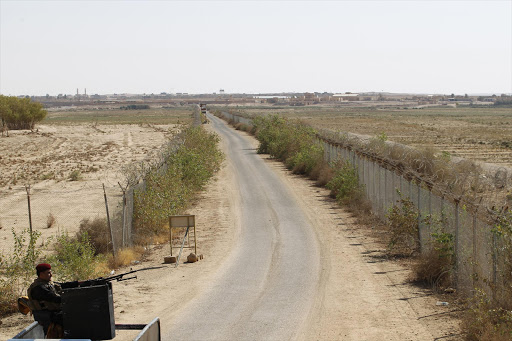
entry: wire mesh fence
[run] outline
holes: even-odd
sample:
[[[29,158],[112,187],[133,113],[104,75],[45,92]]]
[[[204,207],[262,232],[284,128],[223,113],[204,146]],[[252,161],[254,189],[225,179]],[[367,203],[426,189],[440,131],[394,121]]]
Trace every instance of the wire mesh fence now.
[[[469,293],[478,285],[494,296],[504,288],[503,266],[499,260],[506,255],[499,255],[496,238],[492,231],[493,209],[503,204],[504,195],[512,186],[512,170],[491,165],[476,165],[466,160],[456,158],[450,162],[447,158],[438,158],[419,153],[410,147],[391,143],[385,149],[383,142],[352,134],[324,131],[317,135],[324,148],[324,159],[331,165],[341,160],[349,161],[357,170],[361,184],[372,207],[373,214],[385,221],[390,208],[398,203],[399,198],[407,198],[413,202],[419,213],[418,221],[420,246],[423,252],[431,246],[434,227],[425,220],[429,217],[441,222],[445,232],[454,237],[453,244],[455,261],[453,281],[461,292]],[[246,118],[223,112],[224,119],[250,125],[251,121]],[[345,143],[350,138],[352,143]]]
[[[326,153],[326,160],[332,162],[342,159],[351,162],[358,170],[360,180],[365,189],[368,200],[371,202],[373,213],[384,221],[390,208],[397,203],[397,190],[402,197],[410,199],[415,205],[419,212],[419,231],[420,245],[424,251],[432,243],[432,226],[423,220],[427,216],[434,217],[443,223],[444,232],[448,233],[454,237],[455,268],[454,281],[460,290],[469,292],[473,290],[477,281],[490,293],[496,288],[503,287],[504,283],[500,283],[505,276],[500,276],[499,256],[496,245],[495,236],[492,232],[490,209],[489,205],[496,202],[496,196],[490,198],[479,198],[478,205],[460,200],[460,196],[450,195],[436,188],[428,181],[422,181],[418,178],[408,179],[394,169],[390,169],[367,155],[354,153],[338,145],[334,145],[328,141],[322,140]],[[510,176],[503,167],[499,167],[499,177],[500,183],[508,183]]]
[[[120,187],[114,186],[103,187],[99,184],[93,185],[85,183],[79,186],[62,183],[54,186],[44,187],[36,185],[32,187],[26,186],[12,189],[14,193],[0,197],[0,220],[3,227],[0,231],[0,238],[9,241],[13,241],[12,229],[17,233],[22,230],[26,229],[41,233],[42,243],[54,237],[67,233],[71,235],[79,231],[81,226],[89,225],[94,221],[99,220],[106,225],[110,222],[110,233],[105,234],[105,242],[110,252],[122,247],[129,246],[131,242],[131,223],[133,208],[133,190],[125,191],[127,199],[123,200],[123,191]],[[11,246],[12,242],[3,243],[7,249]]]
[[[15,186],[0,195],[0,238],[4,241],[1,252],[8,253],[13,246],[14,238],[12,231],[18,233],[25,229],[41,233],[41,243],[45,243],[50,239],[65,233],[72,235],[78,231],[84,226],[89,225],[96,220],[101,220],[101,224],[106,225],[107,233],[101,235],[108,252],[115,252],[122,248],[132,246],[136,237],[134,230],[134,193],[138,190],[143,191],[145,187],[143,179],[135,181],[126,181],[130,174],[124,174],[125,178],[114,181],[110,176],[105,185],[97,180],[92,181],[81,181],[41,182],[31,185],[21,185]],[[158,160],[145,160],[138,166],[145,167],[157,167],[165,169],[165,154],[154,157]],[[201,125],[200,110],[198,105],[193,111],[193,126]],[[144,176],[144,169],[135,168],[125,172],[135,171]],[[166,152],[172,152],[173,148],[167,148]]]

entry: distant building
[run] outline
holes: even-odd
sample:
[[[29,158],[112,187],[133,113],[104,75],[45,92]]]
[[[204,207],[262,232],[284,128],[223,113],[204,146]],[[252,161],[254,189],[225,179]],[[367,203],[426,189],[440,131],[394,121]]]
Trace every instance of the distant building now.
[[[335,94],[332,96],[333,100],[338,101],[360,101],[359,94],[351,93],[346,93],[344,94]]]

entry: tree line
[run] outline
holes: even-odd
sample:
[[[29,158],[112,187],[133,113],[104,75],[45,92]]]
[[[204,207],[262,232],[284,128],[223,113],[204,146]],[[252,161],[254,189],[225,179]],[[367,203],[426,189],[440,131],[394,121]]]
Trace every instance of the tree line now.
[[[33,129],[36,123],[44,119],[47,115],[47,111],[43,109],[43,105],[37,102],[33,102],[30,98],[20,98],[13,96],[6,96],[0,95],[0,115],[2,131],[8,129],[14,130],[27,129]]]

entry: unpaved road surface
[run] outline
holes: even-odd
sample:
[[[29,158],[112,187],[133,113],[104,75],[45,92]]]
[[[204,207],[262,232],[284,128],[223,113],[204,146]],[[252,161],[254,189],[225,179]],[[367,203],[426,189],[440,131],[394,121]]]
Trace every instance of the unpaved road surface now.
[[[234,132],[218,119],[212,119],[216,131],[227,141],[229,158],[235,167],[235,178],[240,192],[232,194],[240,196],[241,231],[235,248],[211,285],[184,310],[164,339],[183,340],[280,340],[295,339],[304,332],[301,327],[309,315],[318,289],[320,269],[320,256],[314,230],[290,191],[256,153],[254,146],[246,139]]]
[[[165,340],[428,340],[441,336],[450,341],[459,338],[456,322],[445,317],[449,309],[437,307],[435,299],[427,292],[422,292],[408,285],[404,278],[404,269],[395,264],[380,263],[381,258],[366,256],[381,252],[360,232],[352,233],[355,227],[347,214],[334,209],[333,204],[320,194],[327,206],[322,207],[313,193],[322,191],[309,186],[308,200],[304,196],[304,180],[288,176],[279,164],[262,158],[256,154],[254,141],[228,127],[217,118],[211,117],[212,125],[227,144],[227,156],[233,166],[233,179],[240,190],[230,194],[238,198],[240,231],[232,252],[202,292],[180,311],[172,322],[173,326],[164,335]],[[302,181],[301,188],[296,188],[297,181]]]
[[[180,262],[179,268],[168,264],[162,269],[138,272],[137,279],[113,283],[115,323],[148,323],[156,317],[160,317],[163,340],[368,340],[463,340],[456,316],[458,309],[452,305],[450,296],[440,297],[409,284],[408,279],[410,271],[399,263],[388,261],[383,255],[383,246],[373,238],[370,227],[357,225],[353,217],[328,197],[328,191],[299,176],[291,175],[282,164],[256,154],[257,143],[252,137],[228,127],[218,119],[211,118],[212,123],[206,127],[216,130],[222,138],[222,146],[227,158],[224,166],[199,199],[186,213],[195,215],[198,237],[198,253],[204,255],[204,259],[192,264]],[[2,320],[0,339],[8,339],[31,322],[32,318],[18,314]],[[152,253],[132,269],[162,265],[163,257],[169,254],[169,245],[151,245]],[[133,340],[137,332],[117,331],[116,341]],[[436,306],[437,301],[451,301],[447,306]]]

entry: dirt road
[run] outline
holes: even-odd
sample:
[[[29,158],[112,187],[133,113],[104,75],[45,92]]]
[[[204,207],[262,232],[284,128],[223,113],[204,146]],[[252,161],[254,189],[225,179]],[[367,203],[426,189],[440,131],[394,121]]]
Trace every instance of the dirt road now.
[[[428,291],[410,285],[407,280],[409,273],[407,269],[382,257],[382,246],[366,233],[369,228],[356,225],[352,217],[329,199],[327,190],[315,187],[312,182],[291,174],[279,163],[255,153],[257,142],[251,137],[227,127],[224,123],[213,117],[209,128],[218,131],[227,160],[224,167],[199,200],[187,213],[196,215],[198,235],[198,251],[205,258],[197,263],[168,266],[163,269],[140,272],[136,280],[114,283],[115,323],[147,323],[157,316],[161,318],[163,340],[284,340],[436,340],[461,340],[458,322],[453,316],[457,309],[451,305],[438,306],[436,301],[448,299],[435,297]],[[168,245],[154,246],[151,256],[132,269],[162,264],[163,256],[169,253]],[[115,340],[132,340],[136,332],[119,331]],[[18,317],[17,323],[28,324],[30,317]],[[4,327],[15,322],[6,320],[0,331],[2,337]]]
[[[180,311],[164,338],[170,340],[283,340],[287,339],[320,340],[431,340],[441,336],[453,340],[459,338],[455,321],[446,318],[447,307],[436,306],[436,300],[427,292],[420,291],[405,282],[406,270],[395,264],[378,261],[380,257],[368,257],[378,254],[380,250],[354,226],[351,218],[327,199],[325,191],[313,187],[302,179],[288,175],[280,164],[262,158],[256,154],[254,141],[240,135],[216,118],[212,118],[213,127],[221,135],[227,146],[226,153],[233,166],[233,178],[239,190],[229,194],[238,198],[240,213],[240,232],[232,252],[205,289]]]
[[[235,248],[207,290],[184,309],[165,339],[182,340],[252,340],[267,339],[278,340],[295,339],[305,332],[297,326],[303,326],[312,307],[318,286],[320,270],[320,256],[314,230],[288,188],[257,154],[252,144],[217,119],[212,119],[215,129],[228,142],[227,156],[234,166],[235,180],[240,191],[230,194],[240,197],[241,231]]]

